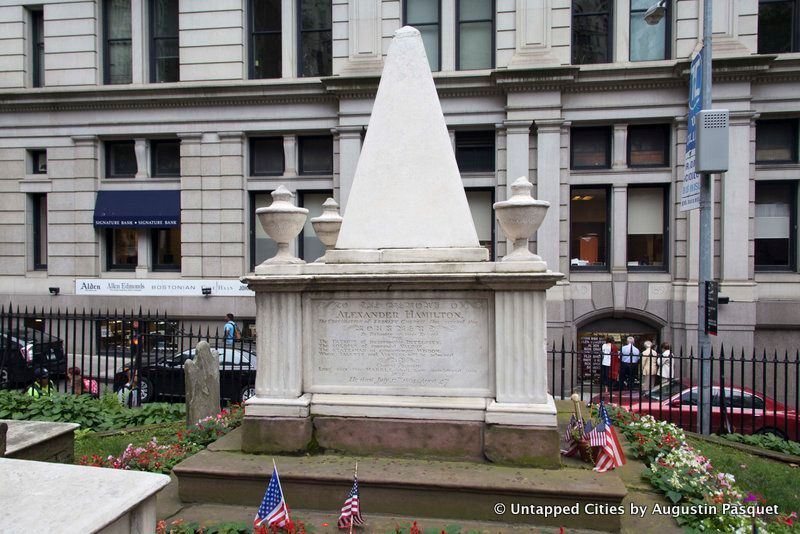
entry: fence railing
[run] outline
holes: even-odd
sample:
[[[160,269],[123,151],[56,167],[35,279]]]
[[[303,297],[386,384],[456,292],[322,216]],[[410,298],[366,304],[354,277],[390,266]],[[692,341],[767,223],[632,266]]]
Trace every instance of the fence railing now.
[[[184,400],[185,388],[183,364],[194,356],[197,343],[204,339],[218,352],[220,365],[220,391],[223,404],[245,400],[254,394],[257,355],[255,339],[225,336],[223,327],[204,329],[187,321],[174,320],[160,313],[140,312],[15,309],[0,306],[0,389],[19,389],[35,396],[52,392],[99,395],[106,391],[118,394],[121,402],[131,405],[157,401],[171,402]]]
[[[47,374],[45,389],[67,393],[99,395],[108,390],[118,394],[121,401],[131,405],[152,401],[183,402],[185,390],[183,363],[194,356],[196,344],[204,339],[218,352],[220,360],[220,390],[222,403],[243,401],[254,394],[257,357],[255,339],[226,339],[222,321],[213,328],[151,312],[14,309],[0,306],[0,389],[18,389],[37,396]],[[640,355],[636,362],[612,358],[605,367],[601,352],[567,347],[564,340],[548,349],[548,385],[555,398],[566,399],[576,392],[584,402],[603,400],[674,423],[687,430],[697,431],[702,362],[693,350],[677,349],[665,357],[659,350],[650,360]],[[761,350],[742,351],[723,347],[711,354],[711,419],[713,432],[770,433],[798,441],[800,425],[800,354]]]
[[[586,402],[597,402],[602,399],[640,414],[649,414],[658,419],[671,422],[688,431],[698,431],[702,376],[701,359],[694,350],[679,349],[664,355],[657,349],[649,359],[640,353],[639,358],[611,358],[612,365],[604,366],[602,352],[568,348],[562,340],[560,346],[553,344],[548,352],[548,380],[553,397],[565,399],[576,393]],[[711,431],[719,433],[772,433],[798,442],[800,425],[800,354],[756,349],[748,351],[721,346],[710,354],[711,384]]]

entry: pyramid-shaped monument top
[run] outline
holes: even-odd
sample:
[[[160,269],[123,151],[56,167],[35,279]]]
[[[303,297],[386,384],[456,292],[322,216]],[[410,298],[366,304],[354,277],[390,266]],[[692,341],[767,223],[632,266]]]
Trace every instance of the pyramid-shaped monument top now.
[[[326,263],[473,261],[488,261],[488,251],[480,246],[427,58],[419,31],[409,26],[396,31],[388,52],[373,109],[335,249],[326,254]]]

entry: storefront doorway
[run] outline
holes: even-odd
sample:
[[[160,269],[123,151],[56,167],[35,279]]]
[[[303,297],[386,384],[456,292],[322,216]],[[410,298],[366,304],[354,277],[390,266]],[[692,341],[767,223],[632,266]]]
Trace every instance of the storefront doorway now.
[[[584,324],[578,328],[576,345],[579,357],[578,368],[578,378],[584,380],[599,381],[600,368],[602,359],[601,346],[609,335],[620,348],[626,341],[627,337],[632,336],[636,347],[643,351],[645,341],[651,341],[657,346],[660,342],[660,327],[654,326],[636,319],[607,317]]]

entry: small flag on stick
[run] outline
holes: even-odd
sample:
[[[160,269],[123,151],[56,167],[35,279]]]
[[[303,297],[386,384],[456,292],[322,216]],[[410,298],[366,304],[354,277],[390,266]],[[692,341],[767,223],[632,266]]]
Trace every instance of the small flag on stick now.
[[[363,520],[360,513],[360,505],[358,489],[357,470],[357,464],[356,462],[354,477],[354,483],[342,508],[340,517],[337,524],[339,529],[348,529],[352,534],[353,526],[360,526],[364,524]]]
[[[600,420],[597,426],[588,434],[590,445],[601,447],[601,449],[597,456],[597,460],[594,470],[600,472],[605,472],[616,467],[623,466],[626,462],[623,450],[609,416],[602,401],[600,401],[599,416]]]
[[[256,534],[267,534],[273,525],[281,528],[286,526],[290,521],[290,514],[289,509],[285,501],[278,474],[277,468],[273,458],[273,473],[260,506],[254,519],[254,529]]]

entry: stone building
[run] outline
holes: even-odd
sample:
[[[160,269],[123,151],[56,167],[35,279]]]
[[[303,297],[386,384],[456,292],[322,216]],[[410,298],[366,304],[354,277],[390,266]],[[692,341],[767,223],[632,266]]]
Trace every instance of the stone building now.
[[[345,208],[387,47],[394,30],[408,23],[422,32],[480,239],[498,259],[507,249],[491,210],[492,202],[506,198],[508,182],[525,174],[535,183],[534,195],[553,206],[532,246],[566,278],[548,293],[549,338],[586,345],[605,333],[657,338],[681,347],[695,342],[699,213],[679,211],[685,145],[689,64],[702,29],[702,3],[697,0],[668,0],[666,17],[655,27],[644,23],[644,13],[653,0],[0,0],[0,298],[24,306],[110,308],[139,306],[214,324],[228,311],[245,320],[254,316],[253,297],[241,295],[237,281],[275,250],[253,215],[279,184],[285,184],[314,216],[331,194]],[[798,119],[800,112],[799,0],[715,0],[714,5],[714,105],[730,110],[730,170],[714,179],[714,275],[729,303],[720,306],[719,331],[727,346],[798,347],[800,276],[797,271]],[[308,261],[319,256],[322,249],[309,224],[293,247]]]

